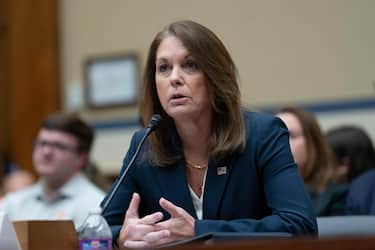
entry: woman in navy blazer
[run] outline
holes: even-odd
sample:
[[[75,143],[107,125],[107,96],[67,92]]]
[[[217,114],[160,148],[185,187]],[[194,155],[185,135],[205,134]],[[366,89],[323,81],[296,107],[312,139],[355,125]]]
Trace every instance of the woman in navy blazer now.
[[[223,44],[212,31],[197,23],[190,21],[179,21],[169,25],[157,35],[151,45],[146,65],[141,106],[142,119],[144,123],[150,119],[153,114],[158,113],[162,118],[160,125],[147,140],[135,163],[127,173],[127,176],[104,213],[105,217],[112,229],[114,239],[120,248],[147,248],[188,238],[210,232],[285,232],[297,235],[317,233],[316,219],[302,181],[290,150],[287,129],[280,119],[267,115],[243,111],[241,105],[235,65]],[[122,174],[125,170],[146,130],[140,130],[134,134],[130,146],[123,163]]]

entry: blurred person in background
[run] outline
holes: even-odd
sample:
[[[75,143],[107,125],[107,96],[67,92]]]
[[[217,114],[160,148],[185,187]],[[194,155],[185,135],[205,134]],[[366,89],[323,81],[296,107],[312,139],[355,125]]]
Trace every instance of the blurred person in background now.
[[[350,186],[349,193],[347,199],[347,214],[356,215],[375,215],[375,169],[371,169],[354,179]]]
[[[327,141],[331,148],[334,155],[336,164],[335,167],[334,177],[336,182],[341,183],[351,183],[353,179],[372,168],[375,168],[375,152],[373,144],[370,137],[364,129],[358,126],[350,125],[345,125],[341,126],[335,127],[327,131],[326,136]]]
[[[33,174],[29,171],[21,168],[16,164],[10,161],[7,157],[3,156],[1,160],[1,164],[0,168],[1,172],[0,177],[0,186],[1,196],[5,195],[6,193],[13,192],[23,189],[31,185],[35,182],[35,178]]]
[[[326,134],[327,140],[331,147],[336,159],[336,165],[335,178],[337,182],[346,183],[350,184],[349,193],[347,199],[347,213],[357,215],[375,215],[375,151],[373,143],[370,137],[364,129],[358,126],[352,125],[344,125],[330,129]]]
[[[77,116],[72,114],[52,113],[43,122],[35,140],[33,152],[33,162],[35,170],[40,177],[39,181],[34,185],[23,190],[6,195],[1,204],[0,209],[4,210],[9,216],[11,220],[47,220],[68,219],[72,220],[78,228],[88,214],[89,209],[99,207],[100,201],[104,198],[104,193],[89,181],[81,172],[89,160],[89,154],[94,138],[94,134],[93,129],[84,122]]]
[[[317,216],[324,216],[341,215],[346,213],[346,199],[348,188],[346,185],[339,185],[334,183],[334,160],[329,146],[314,115],[311,113],[299,107],[284,107],[276,115],[281,118],[288,128],[290,137],[289,140],[293,156],[299,168],[300,173],[302,177],[310,195],[315,212]]]
[[[27,188],[35,182],[35,178],[31,172],[23,169],[19,169],[14,171],[13,171],[5,176],[3,180],[3,190],[5,194],[7,193],[14,192]]]

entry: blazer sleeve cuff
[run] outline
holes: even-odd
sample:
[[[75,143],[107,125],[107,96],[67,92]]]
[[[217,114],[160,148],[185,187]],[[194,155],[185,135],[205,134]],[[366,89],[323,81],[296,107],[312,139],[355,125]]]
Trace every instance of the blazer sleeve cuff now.
[[[217,227],[217,223],[218,225],[219,221],[201,220],[195,220],[195,236],[196,236],[204,234],[215,231],[218,231],[214,229],[218,228]]]

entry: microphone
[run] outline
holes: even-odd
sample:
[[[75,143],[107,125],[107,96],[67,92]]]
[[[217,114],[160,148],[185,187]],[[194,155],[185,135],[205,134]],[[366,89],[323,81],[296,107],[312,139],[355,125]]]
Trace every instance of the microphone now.
[[[149,131],[150,132],[146,131],[147,136],[146,137],[154,130],[156,129],[156,128],[159,124],[162,118],[159,114],[154,114],[151,118],[151,119],[147,127],[147,131],[148,129]]]
[[[112,190],[108,198],[105,202],[102,207],[102,213],[103,215],[117,191],[119,187],[125,178],[129,170],[134,164],[134,163],[145,140],[151,133],[151,132],[155,130],[159,124],[162,118],[159,114],[154,114],[156,115],[153,115],[149,123],[146,128],[146,132],[139,143],[135,153],[134,154],[127,167],[124,171],[120,177],[118,181]]]

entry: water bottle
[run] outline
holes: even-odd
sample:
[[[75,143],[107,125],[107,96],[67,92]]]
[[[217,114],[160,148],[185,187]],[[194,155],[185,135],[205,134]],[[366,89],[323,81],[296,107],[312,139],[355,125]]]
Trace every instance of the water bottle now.
[[[95,209],[91,209],[88,216],[82,225],[78,230],[79,234],[79,250],[112,250],[112,234],[109,225],[101,214],[101,208],[97,208]]]

